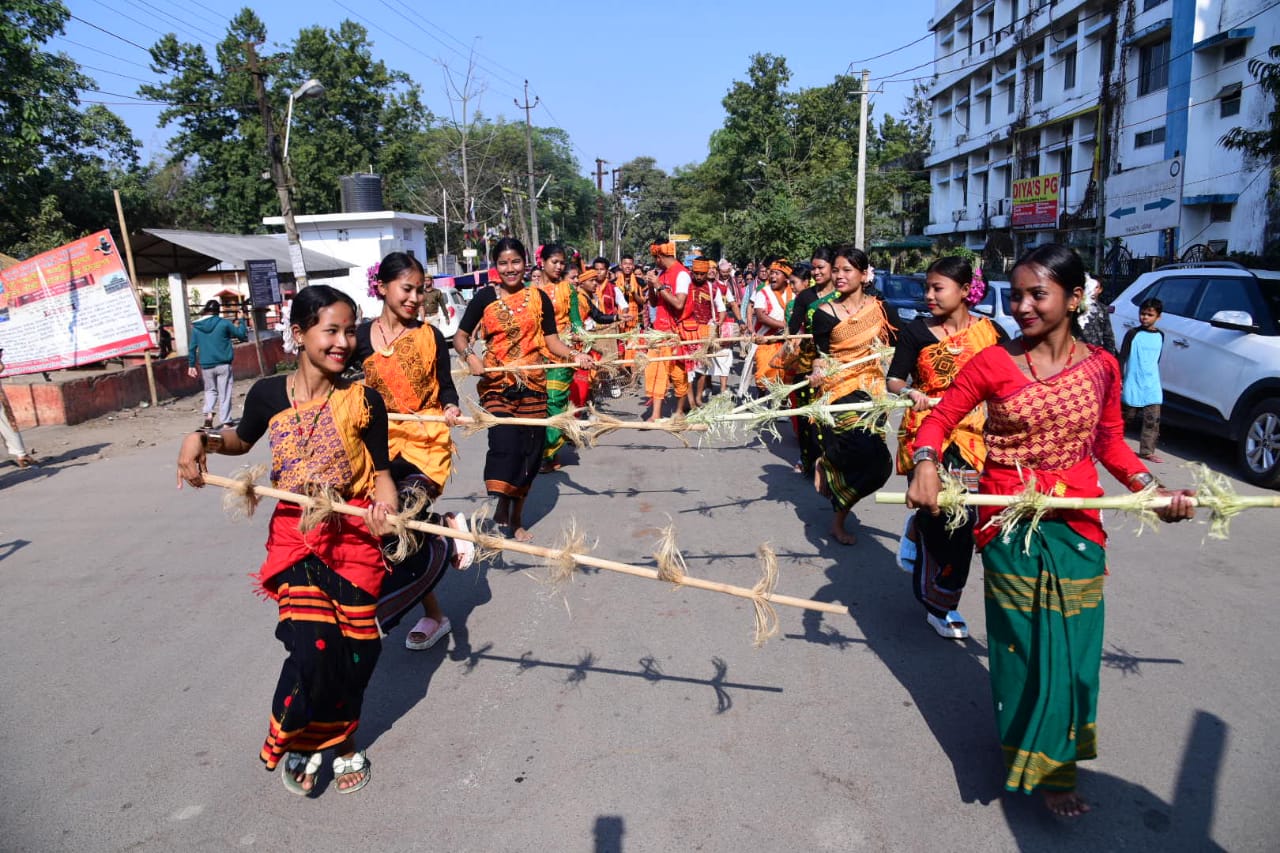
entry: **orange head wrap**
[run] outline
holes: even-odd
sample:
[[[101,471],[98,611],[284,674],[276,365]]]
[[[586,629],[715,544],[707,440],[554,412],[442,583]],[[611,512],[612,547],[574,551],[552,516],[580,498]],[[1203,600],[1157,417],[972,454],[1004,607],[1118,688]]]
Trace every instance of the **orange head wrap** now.
[[[655,257],[664,256],[674,257],[676,254],[676,246],[674,242],[667,242],[663,243],[656,243],[650,246],[650,253]]]
[[[600,272],[594,267],[584,270],[578,277],[578,283],[580,284],[596,280]]]
[[[768,269],[781,272],[785,275],[791,275],[793,270],[788,261],[784,258],[780,258],[772,263]]]
[[[693,272],[709,272],[711,267],[710,261],[704,258],[697,258],[692,261],[691,270]]]

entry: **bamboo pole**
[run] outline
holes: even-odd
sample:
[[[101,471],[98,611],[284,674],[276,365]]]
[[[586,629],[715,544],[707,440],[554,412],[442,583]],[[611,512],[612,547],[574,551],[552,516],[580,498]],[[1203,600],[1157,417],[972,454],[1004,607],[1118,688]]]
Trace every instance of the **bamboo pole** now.
[[[392,513],[388,518],[389,523],[431,534],[469,541],[483,548],[516,552],[549,560],[569,558],[579,565],[652,580],[661,580],[657,570],[577,553],[567,554],[560,550],[517,541],[499,536],[458,530],[452,527],[413,520]],[[254,483],[248,480],[203,473],[204,483],[256,498],[269,497],[308,507],[322,506],[330,511],[356,517],[364,517],[365,509],[337,501],[320,501],[312,497]],[[845,616],[849,610],[834,603],[817,601],[775,593],[759,593],[747,588],[685,575],[676,584],[752,600],[761,598],[770,603]]]
[[[701,353],[690,353],[681,355],[653,357],[641,360],[637,359],[602,360],[593,364],[589,369],[597,369],[609,367],[631,366],[640,363],[645,364],[663,362],[697,360],[707,358]],[[574,362],[566,363],[539,363],[535,364],[486,367],[484,373],[502,373],[534,371],[567,368],[582,369]]]
[[[461,416],[456,419],[457,426],[483,425],[484,427],[509,425],[518,426],[559,426],[552,418],[500,418],[494,423],[466,416]],[[584,429],[606,424],[610,430],[622,429],[643,430],[671,430],[671,425],[662,422],[598,420],[589,418],[580,422]],[[442,415],[388,413],[389,420],[396,421],[438,423],[445,423],[447,419]],[[700,424],[689,424],[683,431],[705,432],[708,426]],[[582,411],[578,409],[570,411]]]
[[[132,291],[145,324],[145,314],[140,293],[132,251],[120,194],[118,190],[112,189],[128,266]],[[144,351],[145,370],[148,382],[150,397],[150,402],[153,407],[158,406],[157,387],[149,346]],[[157,296],[157,318],[158,332],[162,327],[162,317],[159,307],[159,300]]]

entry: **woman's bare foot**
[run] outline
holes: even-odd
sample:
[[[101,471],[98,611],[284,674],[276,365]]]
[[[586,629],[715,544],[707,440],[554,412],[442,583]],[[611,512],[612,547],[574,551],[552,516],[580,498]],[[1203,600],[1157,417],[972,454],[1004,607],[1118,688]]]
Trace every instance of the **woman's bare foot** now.
[[[1042,795],[1046,808],[1053,814],[1059,817],[1070,818],[1078,817],[1090,811],[1091,807],[1074,791],[1052,791],[1044,790]]]
[[[523,527],[518,527],[513,532],[512,536],[517,542],[528,543],[533,541],[533,535]]]
[[[845,526],[845,522],[848,517],[848,511],[843,512],[837,512],[834,516],[830,532],[830,536],[842,544],[847,545],[854,545],[857,541],[856,535],[846,530]]]

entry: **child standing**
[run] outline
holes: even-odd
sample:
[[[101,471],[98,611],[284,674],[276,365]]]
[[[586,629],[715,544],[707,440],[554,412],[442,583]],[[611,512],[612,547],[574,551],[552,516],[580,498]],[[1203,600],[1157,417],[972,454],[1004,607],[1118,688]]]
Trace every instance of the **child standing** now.
[[[1139,326],[1130,330],[1124,338],[1121,353],[1123,376],[1122,402],[1127,420],[1141,415],[1142,424],[1138,457],[1157,464],[1164,461],[1155,455],[1163,397],[1159,369],[1164,337],[1163,332],[1156,327],[1163,310],[1161,299],[1149,298],[1140,304]]]

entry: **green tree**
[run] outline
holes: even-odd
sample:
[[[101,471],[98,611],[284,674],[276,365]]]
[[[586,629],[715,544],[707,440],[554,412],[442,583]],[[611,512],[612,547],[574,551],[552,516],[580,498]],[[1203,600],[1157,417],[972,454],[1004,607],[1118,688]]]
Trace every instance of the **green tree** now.
[[[112,188],[120,188],[127,201],[137,201],[143,192],[134,139],[120,118],[99,104],[80,109],[79,91],[96,86],[67,55],[45,50],[46,41],[62,32],[70,14],[62,3],[39,0],[10,0],[0,12],[0,74],[5,82],[0,91],[0,193],[5,199],[7,216],[0,218],[0,251],[22,258],[115,223]]]
[[[398,177],[419,167],[422,135],[431,120],[417,88],[404,73],[391,70],[373,56],[367,32],[360,24],[343,20],[335,30],[308,26],[281,52],[260,55],[276,132],[283,138],[289,94],[310,77],[319,80],[327,90],[322,98],[295,100],[289,148],[297,209],[305,214],[339,210],[339,177],[370,168],[387,176],[387,201],[397,207],[409,199]],[[248,66],[246,44],[266,42],[266,27],[252,10],[244,9],[230,22],[226,38],[216,48],[216,68],[200,45],[180,42],[170,33],[151,47],[153,71],[166,77],[158,84],[139,87],[141,95],[174,103],[159,114],[160,126],[176,125],[166,165],[184,179],[169,186],[175,190],[174,205],[184,223],[238,233],[262,229],[261,218],[279,213],[273,185],[262,177],[269,167],[265,135]]]

